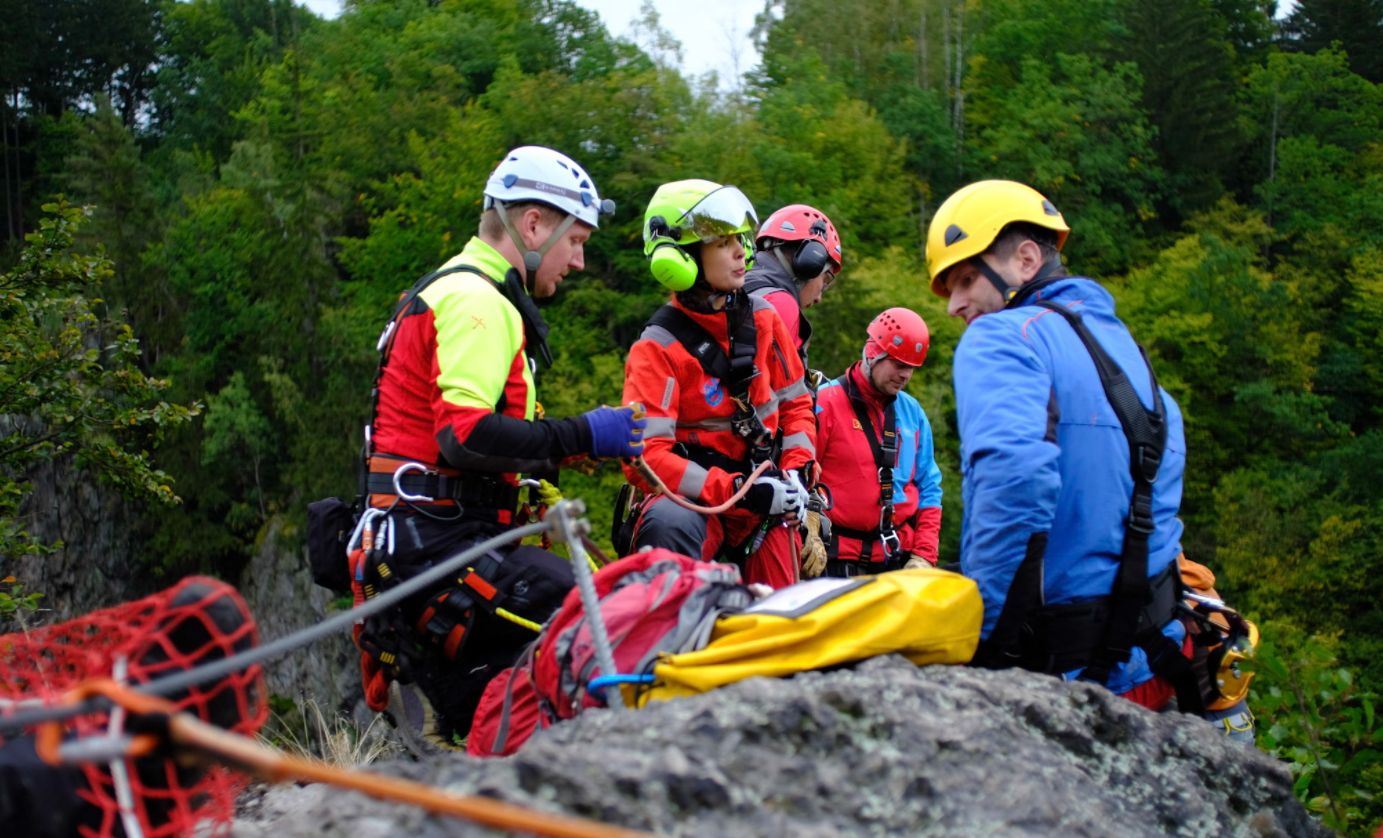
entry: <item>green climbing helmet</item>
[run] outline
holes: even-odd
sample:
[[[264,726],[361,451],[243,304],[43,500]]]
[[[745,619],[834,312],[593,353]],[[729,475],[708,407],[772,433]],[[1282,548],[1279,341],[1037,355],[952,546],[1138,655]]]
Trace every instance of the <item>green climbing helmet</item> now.
[[[752,204],[738,188],[698,179],[689,179],[664,184],[658,188],[646,209],[643,228],[645,251],[654,278],[672,291],[684,291],[692,286],[699,271],[696,261],[682,248],[686,245],[734,234],[750,236],[759,224]]]

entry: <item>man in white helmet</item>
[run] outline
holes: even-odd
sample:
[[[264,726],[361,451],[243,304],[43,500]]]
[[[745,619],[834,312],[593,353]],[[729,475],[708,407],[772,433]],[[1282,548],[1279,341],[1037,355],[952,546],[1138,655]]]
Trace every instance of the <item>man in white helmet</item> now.
[[[570,419],[545,419],[537,406],[533,375],[539,363],[550,364],[546,325],[532,298],[550,297],[568,274],[584,268],[584,244],[614,204],[601,198],[588,174],[569,157],[545,147],[523,146],[507,153],[488,179],[478,234],[440,269],[420,279],[398,305],[380,341],[381,358],[366,446],[366,496],[374,549],[351,575],[360,589],[377,590],[516,524],[521,474],[554,472],[561,461],[575,456],[632,457],[641,453],[644,420],[631,408],[599,407]],[[374,709],[385,707],[390,678],[415,678],[436,709],[442,739],[465,734],[482,688],[491,675],[509,664],[534,634],[516,621],[497,618],[496,610],[541,624],[573,583],[566,561],[535,547],[521,547],[479,562],[474,569],[363,628],[360,639],[366,696]]]

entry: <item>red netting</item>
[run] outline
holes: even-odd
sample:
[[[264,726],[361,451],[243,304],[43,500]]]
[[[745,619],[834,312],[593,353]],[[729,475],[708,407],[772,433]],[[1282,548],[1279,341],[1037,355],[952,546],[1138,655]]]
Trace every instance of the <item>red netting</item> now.
[[[0,699],[57,702],[66,691],[86,679],[111,677],[136,685],[249,649],[258,642],[256,626],[243,600],[230,585],[205,577],[191,577],[166,591],[57,625],[0,637]],[[222,832],[229,825],[235,798],[245,779],[225,769],[183,766],[163,754],[121,762],[132,794],[130,814],[121,815],[119,782],[109,765],[84,765],[85,788],[78,792],[92,811],[83,814],[81,832],[84,836],[122,834],[121,817],[136,816],[146,836],[184,835],[193,832]],[[254,736],[268,717],[262,669],[256,665],[205,684],[195,685],[168,697],[181,709],[234,732]],[[64,724],[68,737],[106,732],[110,718],[104,713],[82,716]]]

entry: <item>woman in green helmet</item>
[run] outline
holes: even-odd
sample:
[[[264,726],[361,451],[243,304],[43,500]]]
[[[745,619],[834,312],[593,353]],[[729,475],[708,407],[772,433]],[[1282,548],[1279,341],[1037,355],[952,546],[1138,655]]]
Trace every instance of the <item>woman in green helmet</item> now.
[[[644,458],[666,487],[693,501],[710,506],[725,503],[761,463],[770,463],[735,507],[714,517],[691,511],[661,496],[649,496],[640,511],[634,533],[635,547],[660,546],[703,559],[727,558],[741,563],[747,581],[779,587],[796,582],[799,576],[796,520],[815,461],[815,424],[811,399],[791,335],[770,304],[747,296],[743,290],[751,235],[758,224],[753,206],[738,188],[703,180],[684,180],[662,185],[650,201],[644,220],[645,250],[653,277],[673,293],[668,303],[658,310],[628,354],[623,401],[643,403],[648,412]],[[625,466],[630,480],[648,493],[653,489],[635,467]]]

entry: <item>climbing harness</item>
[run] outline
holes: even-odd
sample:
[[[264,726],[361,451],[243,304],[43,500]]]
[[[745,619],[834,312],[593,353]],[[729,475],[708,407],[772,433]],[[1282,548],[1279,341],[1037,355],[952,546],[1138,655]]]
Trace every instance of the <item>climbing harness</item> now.
[[[710,333],[683,311],[669,304],[660,307],[649,320],[648,325],[661,327],[671,334],[684,349],[695,357],[706,375],[724,383],[735,409],[730,419],[731,428],[749,445],[748,461],[752,464],[775,459],[774,440],[756,411],[749,397],[750,382],[760,374],[754,360],[757,349],[757,334],[751,305],[746,298],[727,308],[727,333],[730,349],[728,355]],[[742,468],[737,466],[727,470],[738,471]]]
[[[894,507],[894,481],[893,472],[897,459],[896,409],[891,399],[883,405],[882,433],[879,437],[875,435],[873,422],[858,388],[847,372],[836,380],[847,396],[859,426],[865,437],[873,456],[879,488],[879,514],[878,525],[874,530],[862,531],[834,524],[828,551],[829,559],[838,563],[847,575],[856,575],[850,570],[868,572],[873,543],[877,541],[883,546],[883,570],[899,570],[907,560],[896,529]],[[842,536],[861,541],[860,562],[844,562],[839,559],[838,539]],[[864,567],[849,568],[851,564]]]
[[[990,637],[1020,642],[1018,662],[1026,668],[1053,673],[1082,669],[1080,679],[1104,684],[1113,668],[1128,660],[1135,646],[1145,651],[1150,669],[1176,688],[1178,707],[1187,713],[1202,714],[1205,706],[1189,662],[1180,646],[1162,634],[1162,627],[1176,616],[1182,585],[1175,561],[1154,579],[1148,577],[1149,540],[1154,530],[1153,489],[1164,452],[1167,433],[1166,411],[1155,373],[1143,350],[1139,347],[1149,379],[1154,408],[1145,408],[1127,376],[1096,339],[1077,312],[1047,299],[1034,303],[1063,317],[1076,333],[1092,359],[1107,398],[1127,438],[1133,487],[1116,578],[1109,596],[1089,602],[1042,606],[1023,616],[1005,609]],[[1032,601],[1035,591],[1017,591],[1018,579],[1007,594],[1011,601]],[[1029,545],[1029,553],[1045,550],[1045,539]],[[1040,584],[1040,570],[1026,586]]]

